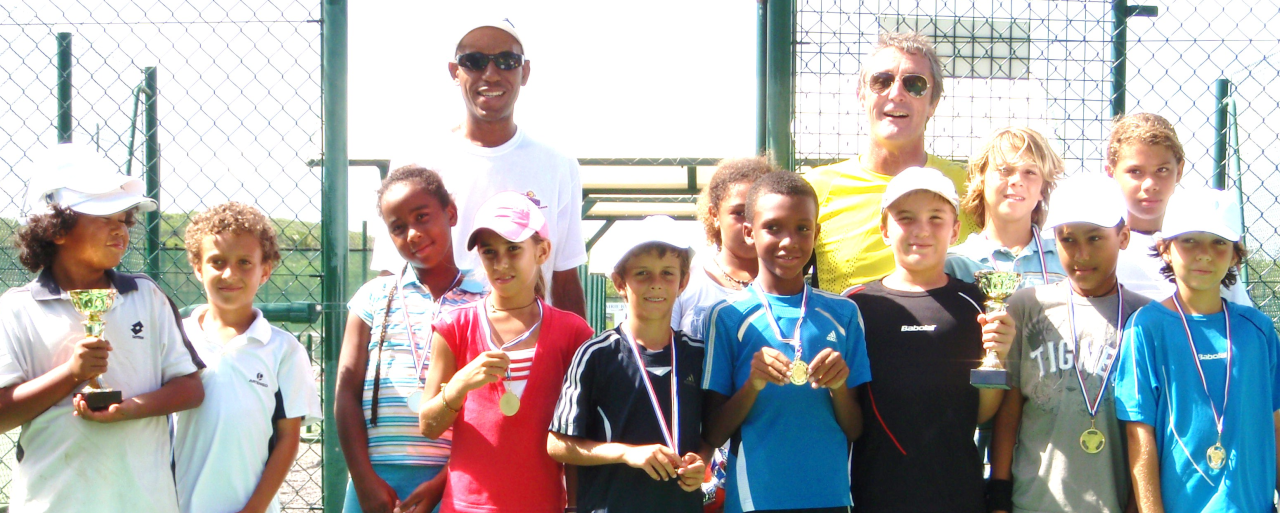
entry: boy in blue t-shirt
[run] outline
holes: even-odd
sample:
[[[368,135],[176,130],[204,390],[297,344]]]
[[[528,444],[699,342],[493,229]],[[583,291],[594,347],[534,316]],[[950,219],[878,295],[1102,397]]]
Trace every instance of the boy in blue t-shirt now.
[[[688,282],[691,253],[688,245],[674,238],[674,220],[665,216],[650,216],[630,238],[634,244],[615,264],[611,281],[627,303],[627,318],[616,327],[583,344],[573,356],[549,430],[548,453],[559,462],[578,466],[577,511],[620,513],[643,512],[701,513],[703,496],[699,491],[707,469],[698,451],[703,450],[700,433],[703,344],[670,327],[673,304]]]
[[[772,510],[846,511],[849,506],[848,444],[859,436],[863,422],[853,388],[870,380],[861,315],[850,300],[807,286],[802,272],[812,253],[818,230],[818,202],[813,188],[795,173],[780,171],[758,178],[747,195],[745,239],[756,248],[760,273],[748,289],[720,301],[710,311],[707,324],[709,342],[702,387],[706,390],[704,440],[716,448],[732,436],[724,510],[729,513]]]
[[[1116,370],[1115,395],[1117,415],[1125,424],[1136,501],[1142,512],[1270,511],[1277,482],[1277,440],[1280,430],[1280,341],[1269,318],[1254,308],[1220,299],[1220,287],[1236,283],[1235,268],[1246,255],[1240,240],[1239,206],[1231,195],[1222,191],[1188,190],[1174,195],[1154,249],[1165,264],[1160,272],[1176,284],[1174,296],[1141,308],[1130,321]]]

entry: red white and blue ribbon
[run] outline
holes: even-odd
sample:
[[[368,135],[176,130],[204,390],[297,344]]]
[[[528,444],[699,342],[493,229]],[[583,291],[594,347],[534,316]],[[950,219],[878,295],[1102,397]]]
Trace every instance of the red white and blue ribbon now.
[[[1231,379],[1231,365],[1233,354],[1230,331],[1230,314],[1227,301],[1222,299],[1223,312],[1225,321],[1227,346],[1226,355],[1226,375],[1224,389],[1223,411],[1220,416],[1210,394],[1197,350],[1196,350],[1185,314],[1179,300],[1177,290],[1173,296],[1174,302],[1185,330],[1193,358],[1212,411],[1215,421],[1217,432],[1220,439],[1223,432],[1223,428],[1229,395],[1229,391]]]
[[[530,337],[534,331],[538,329],[543,319],[543,304],[540,298],[536,299],[539,313],[538,320],[526,331],[520,335],[511,339],[499,347],[494,341],[487,314],[484,311],[483,305],[492,298],[486,298],[477,305],[481,315],[480,324],[486,343],[494,350],[505,351],[510,347],[514,346],[524,341]],[[506,371],[505,378],[509,380],[511,376],[510,371],[510,365]]]
[[[644,383],[666,444],[678,455],[680,455],[678,446],[679,440],[679,410],[677,352],[676,341],[673,333],[671,343],[671,364],[670,375],[671,409],[672,417],[669,429],[663,414],[654,389],[638,347],[639,342],[623,328],[624,339],[631,346],[635,362]]]
[[[1117,308],[1116,325],[1117,329],[1116,344],[1117,352],[1107,360],[1102,385],[1096,397],[1092,400],[1088,395],[1084,377],[1081,371],[1082,355],[1074,320],[1074,304],[1075,294],[1073,289],[1068,285],[1069,296],[1068,301],[1068,318],[1073,341],[1076,360],[1075,369],[1088,412],[1092,418],[1096,416],[1096,412],[1109,383],[1115,357],[1122,342],[1124,320],[1123,315],[1123,287],[1117,283]],[[1095,359],[1093,369],[1097,372],[1102,359],[1106,354],[1107,347],[1098,348],[1099,354]]]
[[[793,361],[802,361],[803,353],[800,335],[802,326],[807,308],[807,302],[810,292],[810,286],[805,283],[800,308],[800,313],[792,334],[791,338],[783,338],[779,323],[772,313],[769,301],[761,289],[757,286],[751,287],[761,302],[764,315],[766,316],[775,338],[779,341],[790,345],[794,348],[795,354]]]
[[[414,367],[421,385],[425,384],[424,368],[430,353],[430,347],[434,334],[434,323],[440,315],[443,302],[446,295],[456,287],[463,277],[460,269],[449,287],[437,297],[432,300],[435,307],[431,315],[431,320],[428,326],[427,343],[423,348],[423,354],[419,356],[418,351],[419,344],[414,334],[413,326],[410,320],[408,302],[404,294],[403,279],[409,268],[407,263],[401,274],[398,289],[398,293],[401,299],[403,320],[406,326],[411,354],[414,361]]]

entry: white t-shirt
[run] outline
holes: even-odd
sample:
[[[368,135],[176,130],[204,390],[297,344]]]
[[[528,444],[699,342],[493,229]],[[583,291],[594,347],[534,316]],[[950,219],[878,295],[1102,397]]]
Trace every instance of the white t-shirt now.
[[[168,418],[162,416],[105,424],[88,421],[73,415],[72,394],[23,425],[19,441],[19,462],[9,489],[11,511],[125,511],[141,513],[175,513],[179,509],[170,465],[171,453]],[[125,399],[154,391],[172,379],[192,374],[204,366],[181,333],[177,309],[149,277],[106,272],[118,294],[111,309],[104,315],[105,337],[112,345],[108,371],[100,378],[105,386],[121,391]],[[32,283],[8,290],[0,299],[0,387],[11,387],[43,375],[70,359],[75,343],[84,338],[83,317],[77,311],[46,269]]]
[[[309,358],[305,349],[293,335],[273,326],[255,309],[256,318],[247,331],[224,344],[206,338],[199,321],[209,307],[201,306],[183,321],[183,327],[196,351],[208,367],[200,374],[206,395],[200,407],[176,414],[175,458],[179,508],[184,513],[238,511],[244,507],[259,482],[269,455],[275,419],[303,417],[304,425],[319,421],[323,414]],[[267,511],[278,512],[280,507],[274,500]]]
[[[721,286],[709,276],[709,272],[716,272],[715,264],[708,259],[715,258],[716,253],[708,251],[695,257],[690,267],[690,279],[686,288],[675,301],[672,314],[671,327],[685,333],[691,338],[705,341],[705,314],[717,301],[739,291]]]
[[[551,285],[552,272],[573,269],[587,261],[587,253],[581,229],[582,188],[577,161],[528,135],[523,129],[517,128],[516,134],[504,144],[491,148],[478,146],[455,133],[449,133],[431,142],[417,164],[439,173],[458,207],[459,221],[452,231],[455,260],[459,268],[484,269],[476,252],[467,250],[466,244],[474,224],[475,215],[484,202],[499,192],[515,191],[526,195],[536,203],[547,220],[552,242],[552,254],[542,268],[547,284]]]
[[[1165,263],[1159,258],[1151,255],[1155,240],[1154,236],[1131,230],[1129,246],[1121,251],[1116,273],[1119,280],[1126,288],[1139,293],[1155,301],[1161,301],[1169,297],[1174,293],[1176,286],[1165,278],[1159,272]],[[1221,287],[1221,296],[1231,302],[1250,306],[1254,306],[1244,284],[1238,281],[1233,287]]]

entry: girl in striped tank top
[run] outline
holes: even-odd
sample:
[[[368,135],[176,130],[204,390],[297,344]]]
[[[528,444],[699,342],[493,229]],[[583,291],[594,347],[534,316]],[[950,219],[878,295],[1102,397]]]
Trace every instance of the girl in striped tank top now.
[[[426,386],[432,397],[424,402],[419,418],[422,434],[434,440],[453,428],[453,448],[441,512],[561,513],[567,505],[563,466],[549,457],[547,450],[548,429],[565,374],[577,348],[594,334],[582,318],[544,303],[541,265],[552,251],[546,222],[536,205],[519,193],[503,192],[490,199],[478,211],[467,248],[478,250],[493,292],[484,300],[448,313],[435,323],[435,337]]]
[[[378,277],[362,286],[352,299],[341,352],[335,403],[338,435],[350,474],[343,512],[350,513],[365,511],[390,512],[399,505],[437,502],[445,484],[442,469],[450,457],[450,434],[428,439],[419,433],[417,416],[428,367],[433,320],[443,312],[480,299],[485,291],[484,281],[455,265],[451,244],[451,230],[457,220],[457,209],[437,173],[417,166],[406,166],[391,172],[378,191],[378,207],[396,249],[408,263],[399,274]]]

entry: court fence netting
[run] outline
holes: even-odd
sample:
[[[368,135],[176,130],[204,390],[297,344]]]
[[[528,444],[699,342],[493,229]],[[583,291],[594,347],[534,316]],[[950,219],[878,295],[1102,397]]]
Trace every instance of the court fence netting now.
[[[1277,127],[1264,121],[1280,112],[1280,94],[1270,89],[1280,76],[1280,33],[1270,22],[1280,17],[1280,1],[1248,2],[1151,1],[1140,5],[1122,0],[1054,0],[1035,2],[961,1],[888,2],[882,1],[794,0],[794,96],[792,130],[796,161],[851,158],[867,145],[868,133],[857,95],[860,60],[874,48],[879,32],[913,30],[931,37],[943,63],[945,93],[928,127],[926,142],[928,152],[963,163],[993,130],[1012,125],[1027,125],[1044,134],[1067,163],[1067,174],[1102,171],[1113,117],[1121,113],[1152,112],[1171,120],[1188,156],[1182,186],[1214,186],[1236,192],[1241,199],[1247,246],[1251,252],[1243,272],[1254,304],[1275,320],[1280,318],[1280,270],[1275,263],[1280,254],[1280,227]]]

